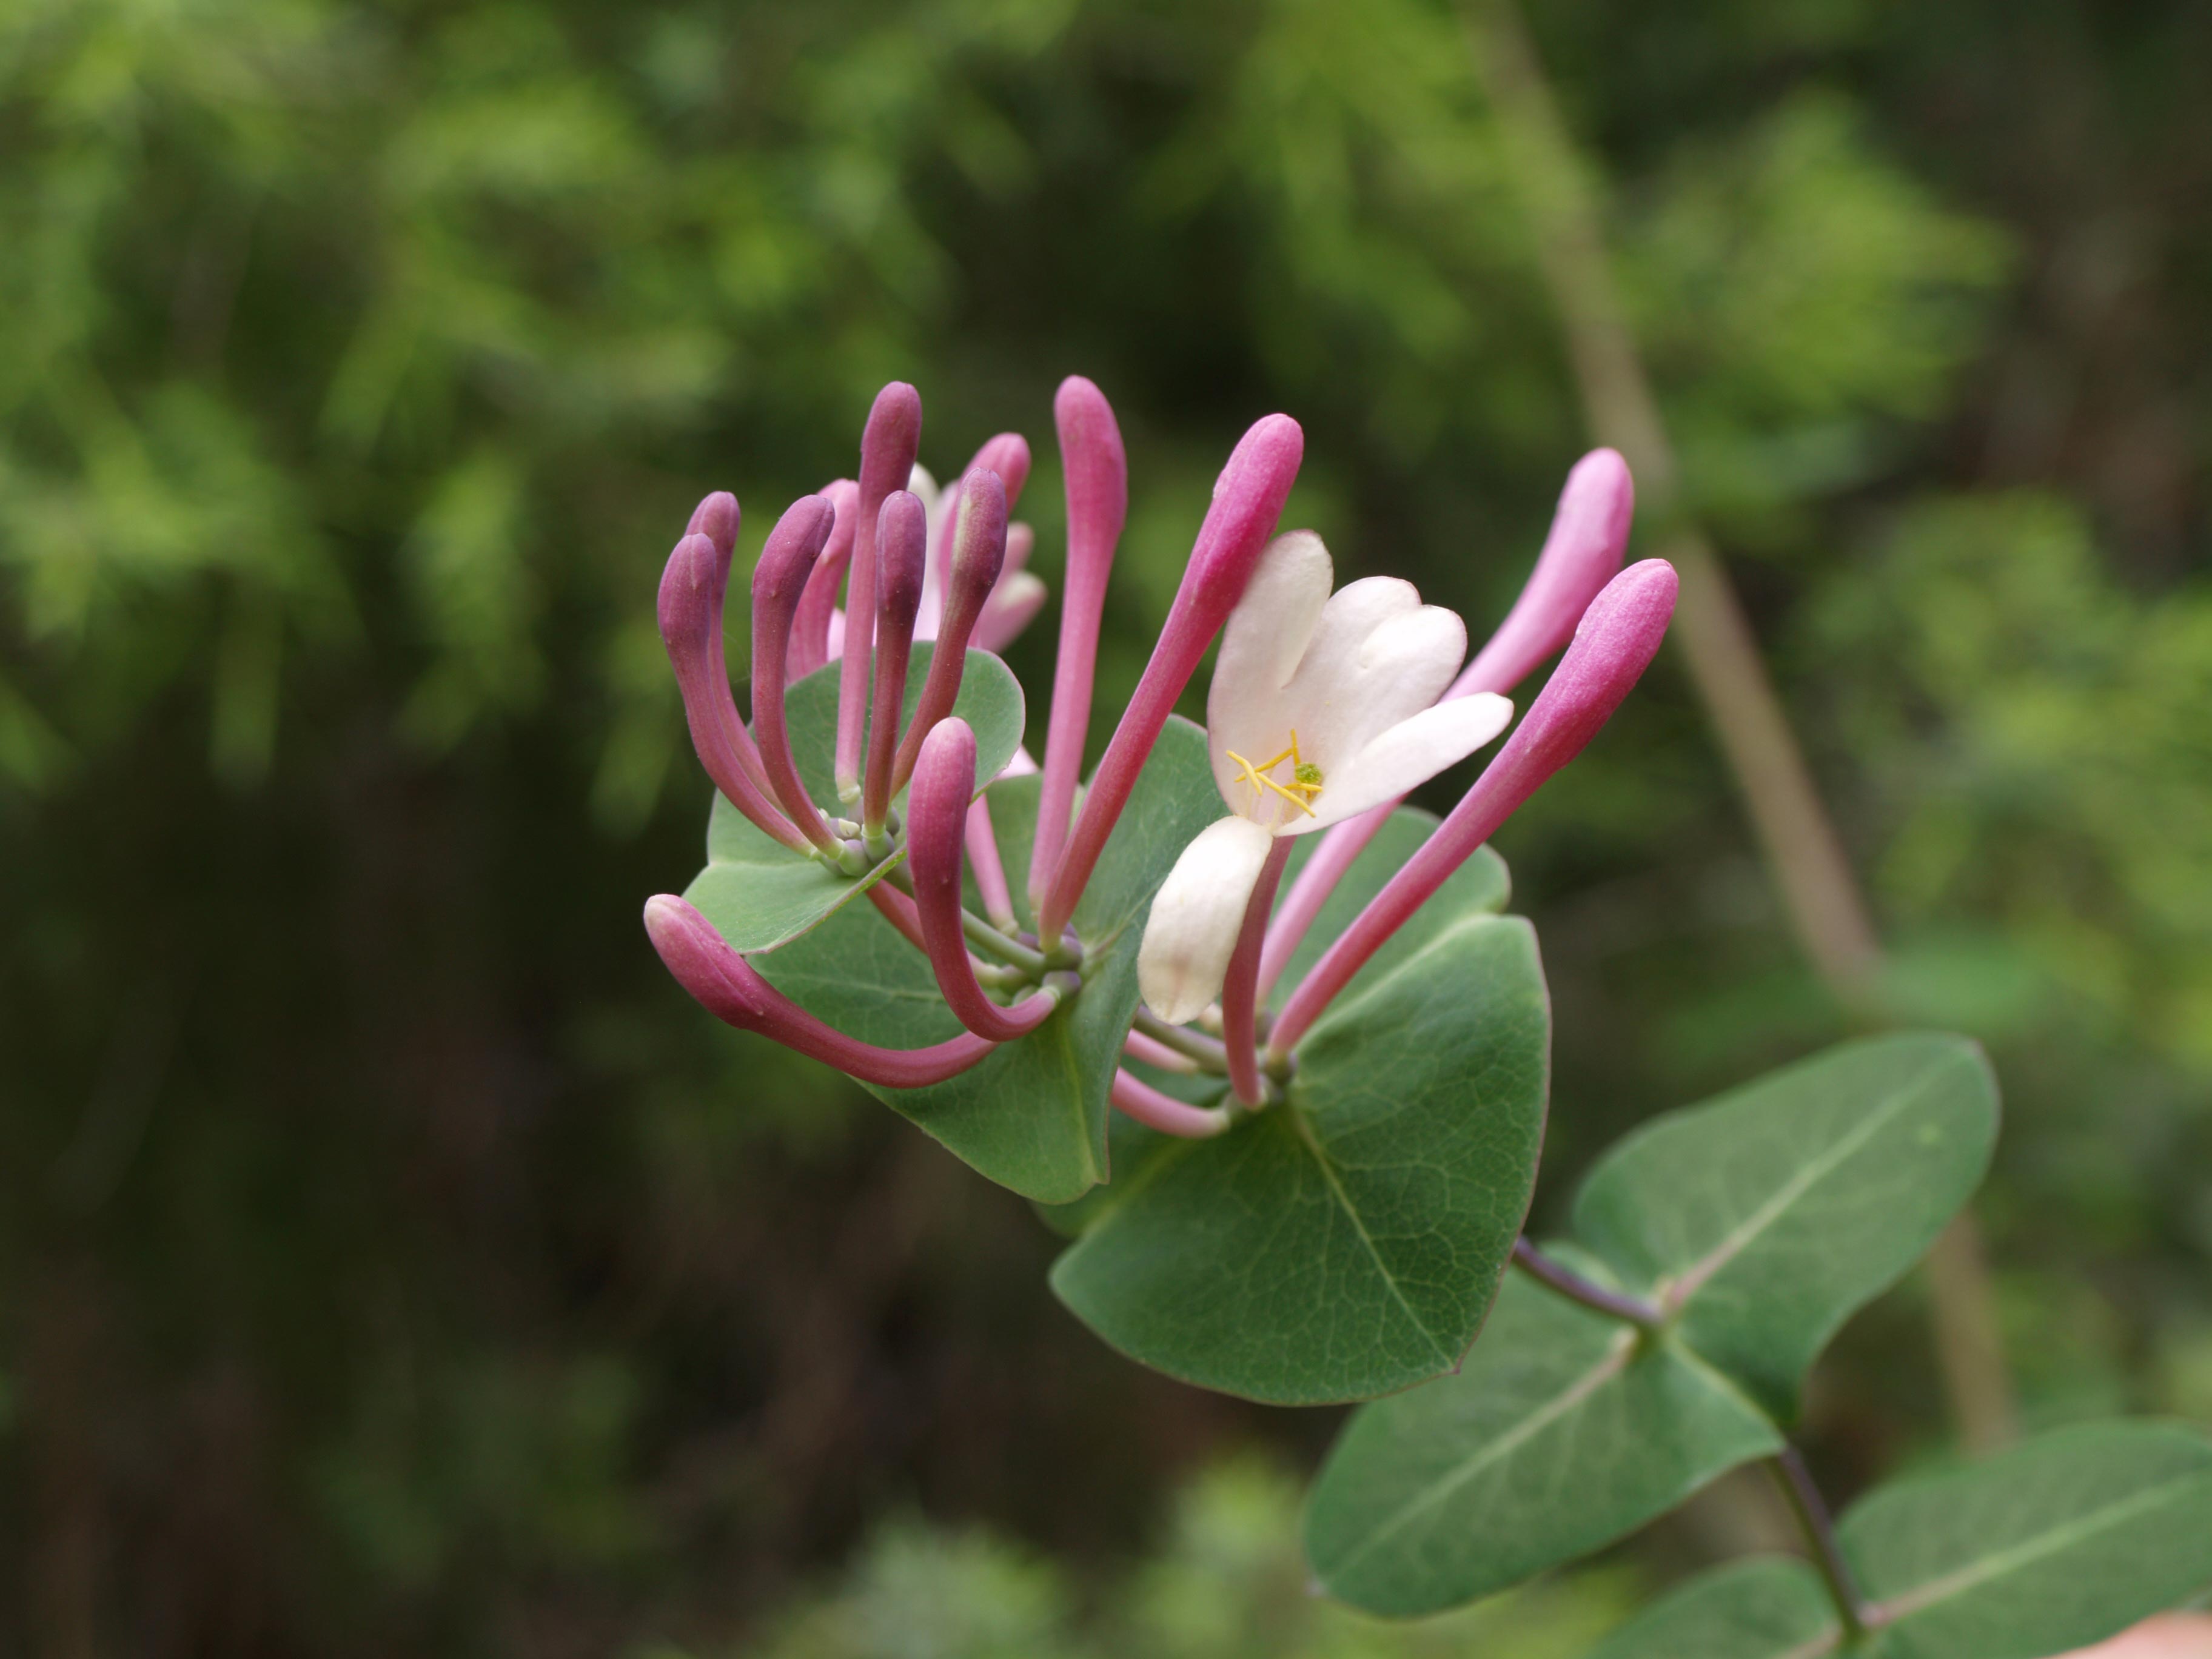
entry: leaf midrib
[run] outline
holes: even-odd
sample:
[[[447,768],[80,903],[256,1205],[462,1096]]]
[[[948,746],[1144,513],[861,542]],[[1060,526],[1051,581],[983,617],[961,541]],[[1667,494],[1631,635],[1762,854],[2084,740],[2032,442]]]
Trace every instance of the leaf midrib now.
[[[1882,1130],[1928,1093],[1940,1068],[1932,1068],[1912,1085],[1899,1091],[1887,1109],[1869,1115],[1808,1164],[1712,1249],[1667,1285],[1662,1299],[1670,1311],[1680,1311],[1711,1279],[1741,1255],[1812,1188],[1870,1142]]]
[[[2163,1482],[1990,1557],[1877,1604],[1875,1612],[1881,1624],[1893,1624],[1977,1589],[2159,1506],[2174,1492],[2207,1480],[2206,1472],[2201,1470]]]
[[[1340,1563],[1336,1577],[1362,1560],[1419,1516],[1443,1503],[1455,1492],[1570,1413],[1628,1366],[1639,1341],[1635,1329],[1624,1325],[1610,1338],[1607,1353],[1566,1389],[1514,1425],[1508,1432],[1487,1442],[1462,1462],[1423,1488]]]

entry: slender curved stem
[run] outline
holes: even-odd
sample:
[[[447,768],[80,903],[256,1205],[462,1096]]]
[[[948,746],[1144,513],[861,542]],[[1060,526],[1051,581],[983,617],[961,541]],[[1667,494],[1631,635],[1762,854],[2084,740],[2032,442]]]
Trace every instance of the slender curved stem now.
[[[1665,1322],[1661,1310],[1639,1299],[1605,1289],[1539,1252],[1524,1236],[1515,1242],[1513,1264],[1558,1295],[1647,1331],[1656,1330]]]
[[[1848,1565],[1841,1553],[1827,1508],[1797,1449],[1789,1446],[1766,1462],[1808,1542],[1849,1640],[1863,1635],[1880,1620],[1860,1594]]]
[[[1111,1105],[1133,1120],[1167,1134],[1186,1139],[1206,1139],[1225,1132],[1233,1123],[1231,1114],[1224,1107],[1198,1107],[1176,1100],[1125,1072],[1117,1070],[1109,1091]]]
[[[1232,1086],[1239,1102],[1248,1107],[1258,1107],[1267,1097],[1257,1052],[1258,979],[1265,936],[1275,896],[1294,843],[1289,836],[1276,837],[1250,895],[1238,938],[1227,968],[1222,998],[1224,1047]]]
[[[1034,979],[1041,979],[1049,967],[1044,956],[1005,934],[984,919],[963,908],[960,922],[964,937],[979,951],[1024,970]]]

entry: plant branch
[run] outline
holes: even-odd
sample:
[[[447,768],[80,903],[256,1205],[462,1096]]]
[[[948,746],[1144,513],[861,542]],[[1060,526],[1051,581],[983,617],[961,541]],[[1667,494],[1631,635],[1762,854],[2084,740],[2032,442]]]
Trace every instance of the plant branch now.
[[[1650,1332],[1660,1328],[1665,1319],[1660,1309],[1640,1299],[1605,1289],[1540,1253],[1525,1237],[1517,1237],[1513,1250],[1513,1263],[1543,1285],[1565,1298]]]
[[[1596,438],[1622,452],[1634,474],[1645,515],[1662,527],[1660,554],[1675,565],[1680,583],[1673,631],[1729,766],[1801,947],[1839,1005],[1857,1021],[1878,1024],[1881,948],[1854,875],[1816,792],[1730,580],[1709,538],[1680,507],[1679,465],[1613,278],[1595,197],[1514,0],[1461,0],[1472,52],[1531,224],[1543,276],[1557,308],[1588,423]],[[1933,1248],[1929,1265],[1939,1356],[1961,1438],[1978,1450],[2014,1438],[2015,1410],[1996,1335],[1994,1301],[1972,1214],[1963,1211]]]
[[[1850,1569],[1840,1551],[1827,1507],[1796,1448],[1788,1445],[1767,1462],[1807,1541],[1844,1629],[1847,1641],[1864,1635],[1877,1621],[1859,1592]]]

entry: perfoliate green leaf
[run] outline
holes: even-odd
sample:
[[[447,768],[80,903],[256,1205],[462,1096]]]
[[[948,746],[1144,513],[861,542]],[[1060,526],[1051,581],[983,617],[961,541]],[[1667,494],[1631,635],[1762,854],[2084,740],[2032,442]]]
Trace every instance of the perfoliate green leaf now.
[[[1054,1267],[1053,1285],[1066,1304],[1106,1340],[1143,1363],[1200,1385],[1287,1405],[1370,1398],[1437,1376],[1455,1365],[1479,1329],[1527,1209],[1540,1141],[1548,1079],[1549,1008],[1532,933],[1524,922],[1489,914],[1503,890],[1483,866],[1471,866],[1432,900],[1418,941],[1368,965],[1306,1037],[1288,1098],[1212,1140],[1180,1142],[1159,1152]],[[1367,856],[1395,864],[1403,848],[1370,848]]]
[[[1588,1656],[1588,1659],[1813,1659],[1834,1651],[1840,1628],[1832,1604],[1815,1570],[1802,1559],[1768,1556],[1740,1561],[1692,1579],[1616,1630]]]
[[[1188,841],[1223,811],[1198,727],[1173,719],[1153,750],[1073,917],[1085,948],[1083,990],[1039,1027],[960,1076],[924,1090],[874,1091],[986,1176],[1042,1203],[1069,1203],[1107,1176],[1107,1093],[1137,1001],[1134,956],[1152,895]],[[780,990],[840,1030],[880,1046],[910,1048],[959,1034],[925,957],[864,903],[839,912],[816,930],[754,963]],[[1028,922],[1024,890],[1036,809],[1036,780],[1024,777],[995,781],[986,793],[1018,911]]]
[[[1327,1593],[1370,1612],[1397,1617],[1431,1613],[1478,1598],[1626,1534],[1738,1463],[1780,1450],[1774,1425],[1734,1388],[1673,1341],[1641,1336],[1636,1328],[1578,1306],[1516,1274],[1503,1286],[1482,1339],[1458,1373],[1361,1407],[1335,1445],[1311,1493],[1304,1534],[1310,1562]]]
[[[2190,1429],[2145,1422],[2112,1422],[2055,1431],[1974,1466],[1905,1480],[1878,1490],[1850,1510],[1838,1531],[1842,1548],[1881,1621],[1881,1659],[2037,1659],[2098,1642],[2212,1585],[2212,1443]]]
[[[1699,1106],[1662,1115],[1613,1148],[1586,1180],[1573,1209],[1574,1233],[1630,1286],[1678,1312],[1681,1338],[1772,1411],[1791,1415],[1803,1373],[1844,1318],[1902,1275],[1970,1195],[1987,1165],[1998,1121],[1995,1082],[1978,1047],[1961,1037],[1906,1034],[1847,1043]]]
[[[713,803],[708,836],[708,863],[684,893],[734,948],[744,953],[773,950],[789,942],[856,899],[904,858],[902,849],[857,878],[847,877],[766,836],[718,793]],[[833,663],[787,688],[786,720],[795,764],[814,802],[837,816],[855,817],[858,803],[839,803],[833,778],[840,666]],[[1024,718],[1023,694],[1011,671],[988,652],[969,650],[954,712],[976,732],[978,779],[990,779],[1006,764],[1020,744]],[[910,719],[918,702],[933,647],[927,641],[915,645],[905,689],[904,719]]]

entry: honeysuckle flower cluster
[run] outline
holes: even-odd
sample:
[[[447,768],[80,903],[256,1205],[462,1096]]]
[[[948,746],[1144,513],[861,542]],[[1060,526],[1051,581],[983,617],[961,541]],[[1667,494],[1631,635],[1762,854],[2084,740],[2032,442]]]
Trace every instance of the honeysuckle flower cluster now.
[[[1222,641],[1207,699],[1207,750],[1225,813],[1184,848],[1154,896],[1139,955],[1139,1009],[1124,1052],[1149,1067],[1224,1079],[1221,1103],[1194,1107],[1122,1068],[1109,1089],[1116,1108],[1170,1134],[1212,1135],[1279,1097],[1293,1074],[1298,1042],[1355,973],[1533,791],[1586,745],[1653,658],[1673,611],[1674,572],[1656,559],[1621,571],[1633,491],[1619,456],[1599,450],[1574,468],[1535,569],[1506,621],[1465,669],[1465,625],[1395,578],[1370,577],[1334,591],[1330,555],[1310,532],[1276,532],[1304,447],[1297,422],[1270,415],[1249,429],[1224,466],[1160,637],[1086,788],[1079,787],[1106,585],[1127,512],[1127,458],[1111,407],[1091,381],[1072,376],[1054,400],[1069,526],[1059,636],[1023,927],[981,796],[975,734],[953,713],[969,649],[1000,647],[1042,609],[1048,591],[1024,566],[1034,538],[1008,519],[1031,467],[1025,440],[1000,434],[941,491],[917,463],[922,406],[913,387],[895,382],[878,397],[863,434],[858,475],[793,503],[774,526],[752,577],[752,721],[741,719],[730,687],[720,629],[739,507],[727,493],[703,500],[669,560],[660,593],[660,624],[701,762],[728,804],[791,853],[868,886],[874,907],[924,957],[963,1035],[920,1049],[886,1049],[839,1031],[789,1000],[683,898],[661,894],[646,906],[646,927],[671,971],[709,1012],[883,1087],[916,1088],[954,1078],[1084,994],[1086,943],[1073,922],[1080,900],[1176,702],[1217,635]],[[1512,720],[1506,693],[1564,644],[1565,654],[1504,746],[1453,810],[1291,990],[1271,1024],[1260,1012],[1335,884],[1407,792],[1492,741]],[[834,812],[808,797],[784,711],[788,684],[834,662],[838,681]],[[913,714],[901,723],[914,643],[936,641]],[[1322,836],[1290,891],[1275,902],[1295,837]],[[963,902],[971,878],[985,915]]]

